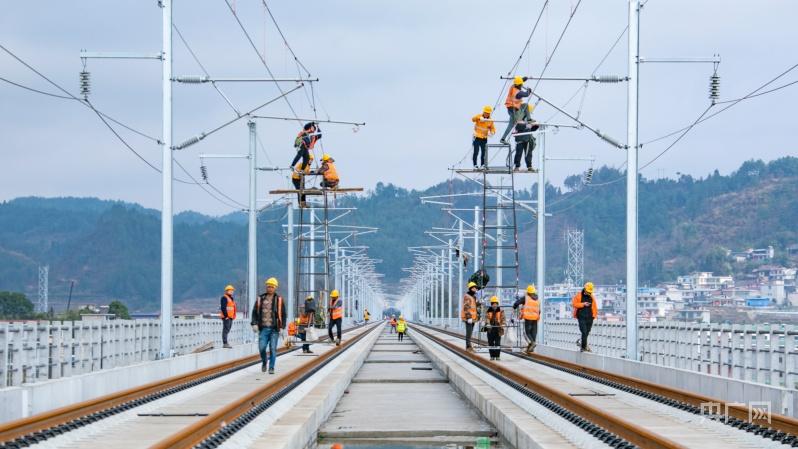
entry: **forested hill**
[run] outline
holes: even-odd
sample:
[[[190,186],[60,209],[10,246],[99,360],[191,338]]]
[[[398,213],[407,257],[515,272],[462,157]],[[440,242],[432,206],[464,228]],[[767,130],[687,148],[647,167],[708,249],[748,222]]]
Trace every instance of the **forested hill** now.
[[[51,302],[65,302],[71,279],[75,281],[74,302],[108,302],[113,299],[125,299],[133,310],[156,310],[159,293],[159,212],[133,204],[85,198],[20,198],[0,204],[0,290],[22,291],[35,298],[38,264],[49,264]],[[785,262],[783,248],[798,241],[798,158],[783,158],[772,162],[748,161],[728,177],[715,173],[700,179],[684,176],[679,179],[640,180],[640,280],[651,283],[696,269],[720,272],[732,271],[723,251],[774,245],[780,262]],[[566,258],[564,231],[569,225],[585,229],[585,275],[598,282],[615,282],[624,279],[625,231],[625,174],[607,167],[596,170],[591,184],[583,185],[581,173],[568,178],[563,189],[547,187],[550,217],[547,223],[548,280],[561,280]],[[407,246],[437,244],[423,233],[432,227],[449,226],[453,220],[436,205],[421,205],[420,196],[477,191],[477,185],[454,179],[418,192],[380,183],[366,195],[339,202],[359,208],[345,223],[380,227],[380,232],[363,237],[356,243],[368,245],[370,256],[384,260],[379,267],[389,284],[395,285],[411,262]],[[215,218],[188,211],[175,218],[175,297],[179,300],[206,299],[217,295],[221,286],[231,282],[241,285],[246,276],[246,223],[240,213]],[[259,274],[285,276],[285,245],[280,227],[284,210],[262,215],[259,227]],[[519,212],[522,272],[527,280],[534,274],[535,223],[530,213]],[[455,208],[470,208],[481,203],[481,197],[458,197]],[[529,199],[534,186],[520,194]],[[473,213],[466,212],[461,217],[472,221]]]

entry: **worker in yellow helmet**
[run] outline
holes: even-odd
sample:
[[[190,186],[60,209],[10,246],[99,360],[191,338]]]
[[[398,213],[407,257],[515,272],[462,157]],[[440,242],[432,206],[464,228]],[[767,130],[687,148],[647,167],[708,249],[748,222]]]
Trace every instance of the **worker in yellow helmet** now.
[[[311,173],[311,164],[314,159],[313,154],[309,154],[309,163],[303,167],[303,162],[298,162],[295,166],[291,177],[294,188],[300,191],[305,189],[305,177]],[[299,207],[302,208],[307,207],[305,192],[297,192]]]
[[[262,363],[261,371],[265,373],[268,369],[269,374],[274,374],[275,370],[277,344],[280,334],[287,326],[287,317],[283,299],[276,290],[279,284],[276,278],[272,277],[265,281],[266,287],[266,292],[257,297],[251,316],[251,324],[253,331],[259,333],[259,351]]]
[[[528,343],[526,350],[528,354],[534,352],[536,344],[536,339],[539,317],[540,319],[540,304],[535,286],[530,284],[527,287],[525,295],[517,300],[513,305],[513,309],[516,310],[521,307],[520,317],[524,322],[524,328]]]
[[[365,325],[366,323],[367,325],[370,319],[370,314],[367,308],[364,308],[363,317]]]
[[[597,315],[597,303],[594,297],[594,284],[591,282],[587,282],[582,290],[575,295],[572,300],[573,315],[578,321],[581,337],[577,342],[582,352],[592,352],[587,343],[589,334],[592,328],[593,322]]]
[[[315,301],[313,296],[309,294],[306,299],[298,320],[298,336],[302,342],[307,341],[307,329],[313,326],[315,321]],[[310,348],[310,344],[303,344],[302,349],[303,353],[313,353]]]
[[[335,164],[335,160],[328,154],[324,154],[322,158],[322,165],[317,174],[324,176],[321,185],[321,187],[333,189],[337,188],[340,180]]]
[[[398,341],[402,341],[407,329],[407,325],[406,321],[402,315],[400,315],[399,320],[398,318],[396,329],[397,329],[398,337]]]
[[[231,285],[227,285],[225,288],[224,293],[220,300],[220,317],[223,323],[222,338],[224,348],[232,348],[232,346],[228,344],[228,335],[232,327],[233,321],[237,315],[237,310],[234,296],[235,288]]]
[[[490,106],[485,106],[481,114],[476,115],[471,118],[474,123],[473,148],[473,157],[472,157],[474,169],[487,167],[487,147],[488,137],[494,135],[496,131],[494,121],[490,118],[494,108]],[[481,150],[481,164],[478,166],[478,158]]]
[[[529,96],[531,93],[531,89],[525,88],[523,84],[528,79],[527,77],[515,76],[513,82],[513,84],[510,88],[505,102],[505,106],[508,112],[509,122],[501,138],[500,142],[503,144],[507,143],[505,139],[513,128],[515,123],[514,122],[516,112],[520,110],[524,98]]]
[[[471,339],[475,322],[478,320],[477,309],[477,300],[476,298],[478,287],[476,283],[472,281],[467,284],[467,291],[464,296],[462,301],[461,318],[465,323],[466,332],[465,335],[465,340],[466,350],[470,352],[474,351],[471,345]]]
[[[493,295],[490,299],[490,306],[485,314],[485,323],[487,330],[487,336],[491,360],[499,360],[501,352],[501,338],[504,334],[506,324],[505,315],[501,308],[499,298]]]
[[[333,340],[338,347],[341,342],[341,330],[343,314],[343,303],[337,288],[330,293],[330,299],[328,311],[330,317],[328,327],[328,335],[332,343]],[[337,330],[337,339],[334,339],[333,330],[334,325]]]
[[[303,170],[310,165],[310,160],[311,152],[314,148],[316,143],[321,139],[322,135],[317,123],[313,122],[309,122],[304,125],[302,130],[298,134],[294,142],[294,146],[297,152],[295,157],[289,167],[291,169],[301,160],[301,164],[300,169]]]
[[[520,169],[521,160],[524,158],[527,170],[532,172],[532,153],[536,145],[536,141],[532,133],[538,130],[539,126],[536,121],[532,118],[533,104],[524,104],[515,114],[515,128],[514,137],[516,146],[515,147],[514,165],[516,170]]]

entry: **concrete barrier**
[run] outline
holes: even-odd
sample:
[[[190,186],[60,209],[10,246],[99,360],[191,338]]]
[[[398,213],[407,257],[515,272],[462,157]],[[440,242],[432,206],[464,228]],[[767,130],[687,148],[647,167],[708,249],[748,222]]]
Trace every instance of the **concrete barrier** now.
[[[161,360],[145,362],[78,375],[2,389],[0,393],[0,422],[6,422],[123,390],[170,377],[186,373],[257,353],[257,343],[237,344],[231,349],[218,349],[195,354],[189,354]]]

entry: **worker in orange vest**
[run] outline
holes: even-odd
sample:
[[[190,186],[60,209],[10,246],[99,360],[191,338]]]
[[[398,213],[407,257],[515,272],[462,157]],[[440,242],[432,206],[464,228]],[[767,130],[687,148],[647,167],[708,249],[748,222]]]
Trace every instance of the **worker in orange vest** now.
[[[591,330],[594,320],[597,316],[597,304],[594,297],[594,284],[591,282],[587,282],[582,290],[575,295],[572,299],[573,315],[578,321],[581,337],[577,342],[582,352],[592,352],[587,343],[589,334]]]
[[[527,287],[525,296],[517,300],[513,305],[513,309],[517,310],[522,305],[520,316],[524,323],[524,328],[526,336],[529,342],[526,349],[527,354],[533,353],[536,345],[536,339],[539,317],[540,319],[540,304],[535,286],[530,284]]]
[[[328,154],[324,154],[322,158],[322,165],[317,174],[323,175],[323,180],[321,184],[321,187],[333,189],[337,188],[340,180],[335,165],[335,160]]]
[[[515,76],[512,85],[509,90],[506,98],[505,105],[508,111],[509,121],[507,126],[500,140],[501,144],[507,144],[506,138],[514,127],[516,114],[521,107],[523,98],[528,97],[531,93],[531,89],[523,87],[523,83],[528,79],[527,77]]]
[[[466,332],[465,338],[466,350],[470,352],[474,351],[471,345],[471,339],[475,322],[478,320],[476,295],[478,290],[477,284],[474,282],[469,282],[467,285],[468,290],[464,296],[461,313],[461,320],[465,322]]]
[[[315,321],[315,301],[313,296],[307,296],[303,310],[298,319],[298,336],[303,343],[307,339],[307,329],[313,325]],[[310,349],[310,345],[306,344],[302,344],[302,349],[303,353],[314,353]]]
[[[501,352],[501,338],[504,334],[506,323],[505,317],[500,305],[499,298],[495,295],[490,298],[490,306],[485,313],[485,319],[489,349],[491,360],[499,360]]]
[[[234,294],[235,288],[231,285],[227,285],[223,295],[220,300],[220,317],[223,321],[222,338],[224,348],[232,348],[232,346],[228,344],[228,335],[232,327],[233,320],[236,318],[237,313],[236,304],[234,298]]]
[[[488,105],[484,107],[481,115],[476,115],[471,118],[474,123],[473,146],[473,155],[472,159],[474,169],[487,167],[487,147],[488,137],[494,135],[496,131],[494,121],[490,118],[494,108]],[[481,150],[481,164],[478,166],[478,157]]]
[[[389,333],[392,334],[396,331],[397,321],[395,315],[392,315],[391,317],[390,324],[391,328]]]
[[[337,289],[335,289],[330,294],[329,312],[330,316],[328,328],[328,335],[331,341],[335,341],[336,346],[339,346],[341,342],[341,330],[343,314],[343,302],[339,297],[339,293]],[[333,330],[333,326],[335,326],[337,330],[337,339],[334,339]]]
[[[303,130],[299,132],[294,142],[294,146],[298,152],[288,168],[292,169],[301,159],[302,163],[299,170],[304,170],[310,163],[310,151],[314,149],[316,142],[321,139],[322,135],[315,122],[309,122],[304,125]]]
[[[276,291],[279,284],[276,278],[272,277],[266,280],[266,292],[257,297],[251,316],[251,324],[253,331],[259,334],[259,352],[262,362],[261,371],[265,373],[268,369],[269,374],[274,374],[275,370],[277,345],[280,334],[286,327],[286,311],[283,299]]]

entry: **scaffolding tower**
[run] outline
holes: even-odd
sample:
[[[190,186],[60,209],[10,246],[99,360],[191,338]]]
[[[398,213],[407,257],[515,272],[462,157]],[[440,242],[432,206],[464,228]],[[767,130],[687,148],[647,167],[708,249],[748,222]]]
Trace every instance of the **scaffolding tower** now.
[[[574,228],[568,228],[565,234],[567,249],[567,266],[565,276],[566,283],[570,286],[582,286],[584,279],[584,234],[583,230]]]
[[[38,298],[36,306],[36,311],[39,313],[47,313],[49,308],[49,265],[40,265],[38,268]]]

